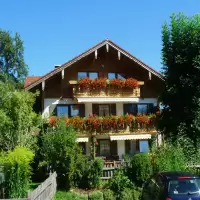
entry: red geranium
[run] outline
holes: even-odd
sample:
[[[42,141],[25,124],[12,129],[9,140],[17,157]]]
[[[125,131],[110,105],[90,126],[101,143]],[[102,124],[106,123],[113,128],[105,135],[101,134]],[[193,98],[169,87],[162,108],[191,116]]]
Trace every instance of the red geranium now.
[[[91,87],[92,80],[90,78],[86,77],[87,78],[83,78],[78,81],[78,84],[80,88],[84,88],[87,89]]]
[[[94,79],[91,83],[91,89],[95,90],[96,89],[102,89],[106,87],[106,80],[108,79],[104,78],[99,78],[101,79]]]
[[[57,117],[53,116],[49,118],[49,123],[51,126],[55,126],[57,121]]]
[[[131,114],[127,114],[129,115],[125,115],[124,120],[126,124],[126,125],[130,125],[133,121],[134,120],[134,116]]]
[[[136,79],[132,78],[129,78],[125,80],[125,87],[130,88],[134,88],[138,86],[138,81]]]
[[[110,80],[110,86],[114,87],[115,88],[123,88],[125,84],[125,82],[121,79],[115,79],[117,78]]]
[[[137,115],[136,118],[136,122],[141,125],[145,125],[149,124],[149,120],[148,116],[144,115]]]

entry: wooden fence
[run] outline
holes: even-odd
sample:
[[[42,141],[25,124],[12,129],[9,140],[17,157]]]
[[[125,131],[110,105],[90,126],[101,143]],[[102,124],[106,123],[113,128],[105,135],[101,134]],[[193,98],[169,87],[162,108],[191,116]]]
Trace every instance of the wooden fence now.
[[[6,200],[49,200],[53,199],[54,195],[55,195],[57,186],[56,179],[57,175],[55,171],[52,175],[51,173],[50,176],[34,190],[30,192],[28,192],[27,197],[28,198],[14,199],[3,199]],[[0,200],[4,200],[2,199],[0,199]]]
[[[104,164],[103,170],[103,174],[101,178],[102,180],[106,180],[110,179],[113,175],[115,170],[118,168],[122,167],[124,164],[124,162],[122,161],[109,161],[111,162],[105,161]]]

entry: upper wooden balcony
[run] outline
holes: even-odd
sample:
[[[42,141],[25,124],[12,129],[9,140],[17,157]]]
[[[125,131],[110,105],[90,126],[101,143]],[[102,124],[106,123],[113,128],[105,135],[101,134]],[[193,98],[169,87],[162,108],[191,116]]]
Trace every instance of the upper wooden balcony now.
[[[145,84],[144,83],[143,81],[137,81],[137,86],[130,88],[132,87],[121,86],[123,87],[117,86],[113,86],[109,84],[103,87],[99,87],[95,88],[91,87],[81,87],[78,81],[76,80],[71,80],[68,82],[72,85],[73,89],[73,95],[75,98],[88,97],[111,97],[109,98],[116,97],[118,98],[123,97],[131,98],[135,97],[139,98],[141,95],[140,87]],[[109,81],[108,79],[107,81]]]

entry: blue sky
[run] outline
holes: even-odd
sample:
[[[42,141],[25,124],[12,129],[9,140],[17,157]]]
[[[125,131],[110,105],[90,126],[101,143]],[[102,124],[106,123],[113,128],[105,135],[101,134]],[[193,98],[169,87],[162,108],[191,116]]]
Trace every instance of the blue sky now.
[[[161,28],[164,22],[169,19],[172,12],[183,12],[188,15],[197,14],[200,10],[200,0],[122,0],[62,0],[36,0],[32,1],[22,0],[1,0],[0,24],[0,28],[11,31],[12,33],[19,32],[24,43],[25,49],[25,60],[29,67],[29,75],[43,75],[53,69],[55,64],[61,64],[76,56],[104,39],[109,38],[120,46],[128,51],[144,62],[157,70],[161,69]]]

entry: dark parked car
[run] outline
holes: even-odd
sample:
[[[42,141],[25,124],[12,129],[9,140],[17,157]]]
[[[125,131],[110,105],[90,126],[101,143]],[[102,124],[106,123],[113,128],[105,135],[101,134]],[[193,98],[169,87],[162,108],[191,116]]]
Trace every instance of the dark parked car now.
[[[186,172],[160,172],[151,177],[150,179],[145,185],[142,192],[142,200],[200,200],[200,177],[190,173]]]

